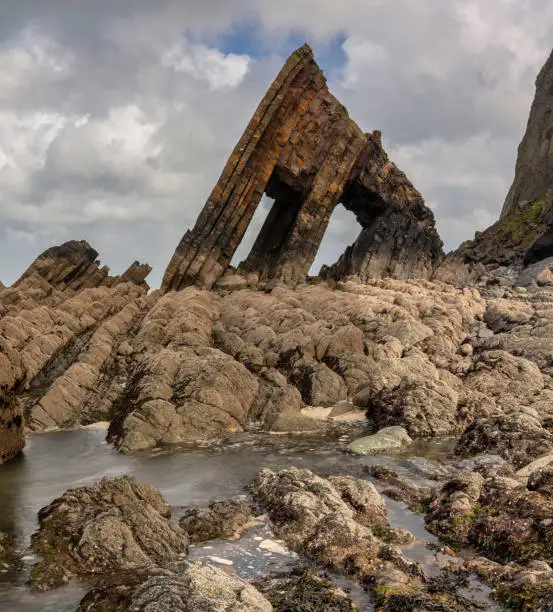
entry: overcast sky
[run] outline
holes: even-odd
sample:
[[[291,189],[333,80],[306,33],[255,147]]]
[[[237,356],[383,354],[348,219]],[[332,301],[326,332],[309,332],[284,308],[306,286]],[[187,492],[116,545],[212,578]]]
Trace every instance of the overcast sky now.
[[[348,107],[350,114],[365,131],[382,130],[384,144],[394,162],[405,171],[436,214],[439,230],[448,250],[496,220],[513,176],[516,148],[523,134],[534,91],[535,78],[553,43],[553,2],[540,0],[254,0],[0,0],[0,280],[9,285],[43,249],[70,239],[87,239],[116,274],[137,258],[154,266],[150,281],[157,286],[177,242],[199,213],[237,139],[288,54],[305,41],[310,43],[335,95]],[[359,232],[351,213],[337,208],[316,263],[332,263]],[[250,239],[262,222],[269,203],[264,202],[248,233]]]

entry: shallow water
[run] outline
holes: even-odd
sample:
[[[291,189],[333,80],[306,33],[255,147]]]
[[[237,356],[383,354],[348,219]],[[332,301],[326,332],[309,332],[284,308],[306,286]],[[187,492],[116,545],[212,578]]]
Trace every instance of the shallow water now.
[[[131,474],[142,482],[153,484],[174,507],[174,516],[179,516],[182,507],[192,504],[201,504],[213,499],[235,498],[245,494],[245,488],[262,467],[276,468],[292,466],[310,468],[322,475],[358,473],[364,464],[373,462],[374,458],[357,458],[341,453],[349,438],[322,440],[318,438],[239,434],[220,444],[203,448],[183,448],[132,456],[121,455],[105,442],[105,430],[91,428],[30,436],[24,455],[0,468],[0,528],[16,534],[20,550],[28,549],[31,534],[37,529],[37,511],[69,488],[88,485],[107,475]],[[294,563],[296,556],[260,547],[260,542],[274,539],[267,522],[262,522],[239,540],[232,542],[213,542],[191,548],[191,558],[215,557],[218,563],[230,565],[240,575],[247,579],[287,567]],[[25,567],[16,574],[9,572],[0,573],[0,610],[37,611],[73,611],[87,589],[75,583],[45,594],[31,593],[25,583],[33,557],[27,554]],[[423,518],[408,511],[402,504],[389,500],[390,518],[393,524],[407,528],[419,539],[405,550],[406,554],[430,567],[437,562],[424,543],[437,541],[424,528]],[[341,580],[342,585],[353,588],[352,595],[362,610],[370,610],[370,599],[363,591],[348,581]],[[389,458],[390,466],[402,460]]]

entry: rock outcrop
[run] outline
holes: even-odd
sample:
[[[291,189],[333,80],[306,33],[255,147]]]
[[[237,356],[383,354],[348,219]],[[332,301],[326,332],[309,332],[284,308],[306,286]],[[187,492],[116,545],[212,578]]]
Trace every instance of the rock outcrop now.
[[[169,521],[171,507],[152,486],[139,484],[133,477],[124,476],[115,478],[104,478],[96,485],[70,490],[39,511],[39,529],[33,539],[33,550],[43,557],[33,570],[33,582],[38,588],[45,589],[62,584],[72,577],[92,577],[132,570],[149,570],[178,559],[181,554],[187,552],[188,538],[183,530]]]
[[[178,523],[187,534],[191,543],[203,542],[212,539],[231,538],[241,533],[253,516],[250,505],[245,502],[233,500],[211,502],[207,508],[188,507]]]
[[[253,586],[237,577],[209,564],[183,562],[167,568],[158,568],[145,572],[126,572],[104,577],[81,602],[78,612],[104,612],[108,610],[131,610],[135,612],[169,611],[196,612],[272,612],[273,608],[270,602]]]
[[[444,610],[459,611],[471,609],[470,603],[455,595],[455,587],[450,584],[445,589],[443,583],[426,576],[421,566],[407,557],[397,544],[404,541],[406,531],[395,529],[388,524],[387,509],[383,499],[370,482],[352,477],[337,476],[326,479],[317,476],[308,470],[292,468],[278,471],[263,470],[252,483],[251,490],[255,498],[268,513],[276,532],[293,549],[327,568],[346,572],[374,591],[376,609],[389,610]],[[348,609],[347,602],[340,598],[334,610]],[[260,586],[264,591],[265,580]]]
[[[113,286],[118,283],[133,283],[148,290],[149,287],[145,281],[152,268],[148,265],[135,262],[120,276],[111,277],[107,266],[99,267],[98,252],[85,241],[70,241],[58,246],[48,249],[38,256],[33,263],[14,284],[12,288],[34,288],[38,276],[51,287],[60,291],[69,290],[77,291],[102,286]]]
[[[149,266],[132,265],[125,277],[110,277],[106,268],[100,268],[96,260],[97,252],[85,241],[74,241],[49,249],[40,255],[13,286],[1,291],[0,300],[0,463],[20,452],[24,445],[24,426],[39,430],[84,424],[105,418],[124,381],[124,361],[128,358],[120,347],[132,336],[133,328],[148,308],[147,288],[144,279]]]
[[[305,45],[292,54],[263,99],[228,161],[219,180],[193,228],[184,235],[165,273],[162,286],[163,291],[178,290],[194,283],[209,289],[225,272],[243,236],[264,192],[276,200],[248,257],[238,268],[243,273],[256,273],[261,280],[276,279],[292,282],[304,279],[313,261],[335,206],[339,203],[354,212],[363,230],[355,245],[329,274],[336,276],[355,273],[366,279],[386,275],[404,278],[415,276],[428,277],[442,255],[441,242],[435,230],[433,215],[407,178],[388,158],[381,145],[379,133],[366,134],[350,119],[346,110],[328,90],[325,79],[308,46]]]
[[[553,51],[537,76],[535,97],[531,108],[525,135],[519,146],[514,180],[505,201],[501,214],[502,219],[513,213],[521,202],[531,202],[543,197],[547,190],[553,186],[553,150],[551,146],[553,142]]]
[[[499,220],[483,232],[477,232],[474,239],[464,243],[455,251],[447,256],[436,278],[462,283],[475,282],[489,270],[500,267],[516,267],[514,281],[521,268],[553,256],[553,93],[553,52],[537,76],[535,97],[531,108],[525,135],[519,146],[514,179],[503,206]]]

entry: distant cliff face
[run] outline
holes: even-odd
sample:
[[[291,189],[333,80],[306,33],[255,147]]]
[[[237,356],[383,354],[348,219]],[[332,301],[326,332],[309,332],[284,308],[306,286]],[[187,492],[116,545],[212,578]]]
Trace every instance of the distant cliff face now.
[[[453,280],[458,283],[470,282],[483,273],[501,267],[515,268],[514,274],[525,266],[553,257],[553,51],[536,79],[536,94],[532,105],[525,135],[519,147],[514,180],[506,198],[499,220],[483,232],[477,232],[474,239],[465,242],[455,251],[447,256],[435,274],[435,278],[442,280]]]
[[[508,216],[523,202],[531,202],[543,197],[547,189],[553,186],[553,51],[536,79],[536,94],[532,105],[525,135],[519,147],[514,180],[506,199],[501,214],[501,218]]]

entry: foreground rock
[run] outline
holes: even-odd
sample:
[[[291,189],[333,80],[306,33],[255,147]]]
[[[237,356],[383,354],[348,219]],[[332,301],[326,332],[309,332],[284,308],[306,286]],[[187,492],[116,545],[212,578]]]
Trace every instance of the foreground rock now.
[[[529,479],[528,488],[515,479],[504,476],[494,476],[486,478],[477,472],[460,471],[454,479],[447,482],[436,495],[429,507],[426,517],[428,529],[446,541],[454,545],[474,547],[492,559],[502,562],[526,563],[535,560],[549,560],[553,551],[553,518],[551,514],[551,487],[553,480],[551,469],[544,468]]]
[[[96,485],[70,490],[39,511],[39,530],[33,537],[32,548],[43,558],[33,569],[32,581],[37,588],[44,589],[59,585],[74,577],[84,578],[130,570],[151,569],[177,559],[181,555],[187,552],[188,540],[184,530],[168,521],[171,509],[158,492],[148,485],[139,484],[134,478],[124,476],[115,478],[104,478]]]
[[[155,569],[146,577],[140,573],[115,574],[106,578],[84,598],[79,607],[79,612],[101,612],[108,610],[157,611],[161,612],[177,610],[184,612],[272,612],[273,608],[270,602],[255,588],[237,577],[211,565],[196,563],[187,563],[180,566],[176,565],[171,569]]]
[[[309,569],[299,568],[291,572],[277,575],[271,575],[255,582],[255,587],[265,595],[272,605],[275,612],[288,612],[292,610],[296,612],[357,612],[357,607],[342,589],[337,587],[327,578]]]
[[[534,413],[513,411],[506,414],[476,422],[467,428],[459,440],[456,449],[457,454],[464,456],[474,455],[483,452],[498,454],[517,467],[521,467],[542,456],[553,452],[553,434],[543,428],[538,415]]]
[[[184,514],[179,521],[179,525],[187,534],[191,543],[197,543],[220,538],[228,539],[240,535],[252,517],[252,511],[250,505],[244,502],[232,500],[210,502],[208,508],[187,508]]]
[[[509,609],[514,610],[533,610],[537,612],[548,612],[553,609],[553,570],[548,563],[541,561],[533,561],[524,566],[520,566],[515,563],[499,564],[484,558],[476,558],[468,562],[468,567],[474,571],[486,582],[495,589],[495,597]]]
[[[15,549],[15,542],[13,536],[10,535],[1,531],[0,532],[0,565],[4,565],[4,567],[12,565],[13,563],[17,561],[17,555]]]
[[[325,479],[316,476],[310,471],[291,468],[274,472],[264,469],[251,485],[251,492],[262,507],[266,509],[277,533],[290,547],[316,562],[332,569],[345,571],[356,578],[363,585],[374,590],[379,609],[416,609],[465,610],[468,603],[451,591],[447,592],[425,576],[421,566],[405,557],[400,548],[392,542],[404,539],[404,533],[398,533],[388,524],[386,507],[382,498],[370,482],[350,477],[332,477]]]

